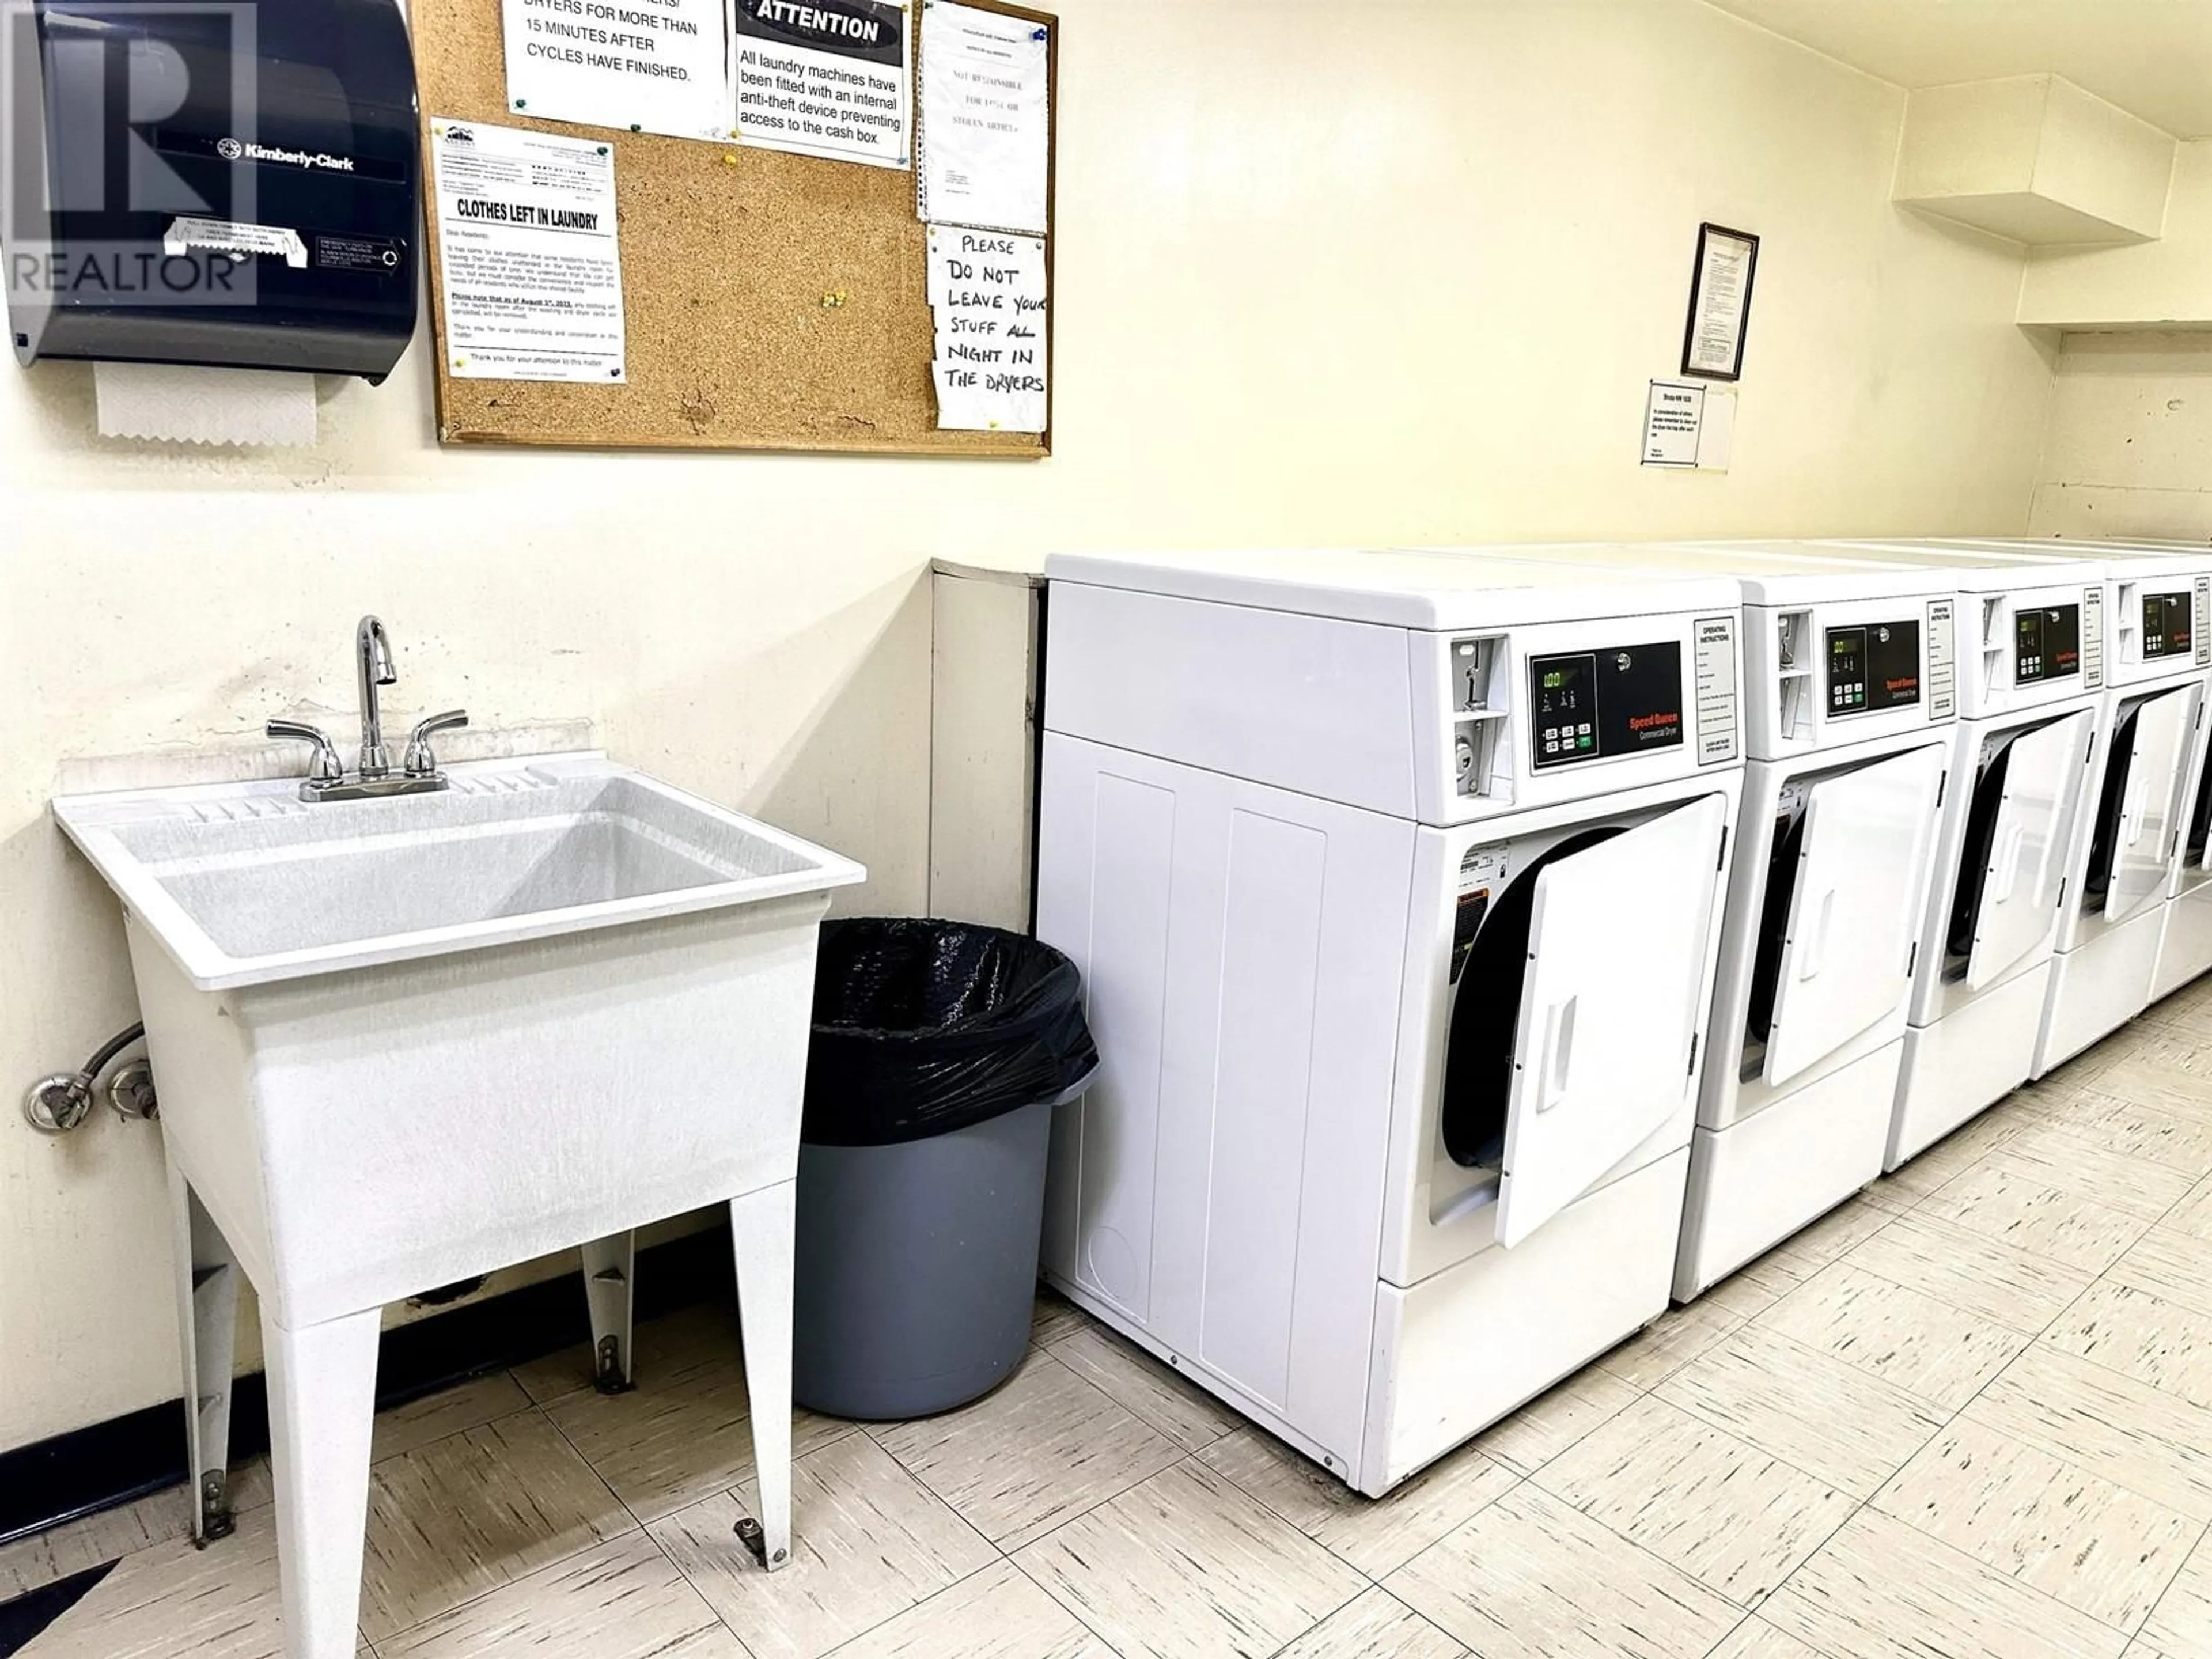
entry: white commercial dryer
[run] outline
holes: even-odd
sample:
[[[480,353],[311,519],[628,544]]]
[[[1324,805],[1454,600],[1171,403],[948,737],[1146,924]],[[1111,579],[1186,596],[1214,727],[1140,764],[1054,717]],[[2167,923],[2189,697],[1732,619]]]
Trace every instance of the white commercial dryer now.
[[[2151,987],[2152,1000],[2162,1000],[2212,969],[2212,718],[2201,721],[2192,760],[2193,777],[2187,790],[2190,807],[2185,817],[2176,867],[2164,916],[2160,949]]]
[[[2179,858],[2166,907],[2157,964],[2150,990],[2154,1002],[2172,994],[2212,968],[2212,715],[2200,722],[2187,797],[2191,804],[2184,821]],[[2203,543],[2130,541],[2122,544],[2128,550],[2142,550],[2172,557],[2202,560],[2208,551]],[[2104,543],[2061,544],[2093,554]]]
[[[2109,542],[2063,544],[2044,541],[1954,544],[2032,552],[2041,556],[2094,556],[2105,568],[2107,684],[2092,769],[2098,784],[2093,809],[2077,827],[2069,858],[2070,896],[2062,920],[2033,1074],[2040,1076],[2142,1012],[2153,1000],[2173,896],[2192,864],[2189,843],[2193,794],[2202,768],[2205,700],[2212,659],[2212,549],[2184,550]],[[2192,887],[2203,884],[2204,851],[2197,848]]]
[[[1602,563],[1627,575],[1662,572],[1735,578],[1744,599],[1744,718],[1747,761],[1711,1025],[1712,1056],[1704,1073],[1673,1294],[1686,1302],[1877,1179],[1884,1169],[1954,736],[1957,589],[1947,571],[1906,561],[1890,569],[1786,543],[1530,548],[1529,556]]]
[[[1097,1083],[1056,1120],[1043,1253],[1047,1276],[1070,1296],[1364,1492],[1377,1495],[1653,1320],[1667,1307],[1741,770],[1735,585],[1438,555],[1308,551],[1054,559],[1050,578],[1036,930],[1082,967],[1102,1064]]]
[[[1957,644],[1959,717],[1886,1164],[1893,1170],[1961,1126],[2033,1076],[2062,913],[2068,897],[2068,860],[2076,827],[2088,811],[2093,753],[2106,682],[2104,567],[2092,562],[1905,543],[1808,544],[1878,563],[1917,559],[1942,568],[1960,592]]]

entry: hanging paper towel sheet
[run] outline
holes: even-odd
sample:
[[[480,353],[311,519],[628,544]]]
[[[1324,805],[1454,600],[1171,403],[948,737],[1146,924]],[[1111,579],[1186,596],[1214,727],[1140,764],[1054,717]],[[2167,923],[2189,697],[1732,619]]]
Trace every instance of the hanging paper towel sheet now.
[[[241,446],[312,446],[317,438],[317,407],[313,374],[278,371],[103,362],[94,364],[98,428],[102,436]]]

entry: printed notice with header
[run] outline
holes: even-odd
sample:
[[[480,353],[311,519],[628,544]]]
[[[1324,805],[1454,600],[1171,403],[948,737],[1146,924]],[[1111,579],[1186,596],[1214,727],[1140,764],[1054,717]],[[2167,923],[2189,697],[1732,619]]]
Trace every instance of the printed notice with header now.
[[[1737,405],[1735,389],[1691,382],[1655,380],[1649,383],[1642,465],[1656,467],[1723,472],[1729,469]]]
[[[927,293],[935,321],[937,348],[933,367],[941,428],[1042,433],[1046,429],[1048,282],[1043,239],[936,223],[927,232]]]
[[[1046,230],[1049,116],[1049,31],[1044,24],[940,0],[922,0],[920,155],[916,170],[918,208],[921,219],[1043,234]]]
[[[437,210],[447,364],[460,378],[621,383],[624,378],[624,321],[617,227],[613,149],[605,143],[437,118],[430,125]]]
[[[737,0],[737,102],[739,142],[746,145],[900,169],[910,166],[909,14],[904,5],[878,0]]]
[[[508,108],[530,116],[670,136],[726,140],[731,137],[731,73],[724,0],[501,0]]]
[[[1693,468],[1697,467],[1706,388],[1692,383],[1655,380],[1650,382],[1642,459],[1646,466]]]

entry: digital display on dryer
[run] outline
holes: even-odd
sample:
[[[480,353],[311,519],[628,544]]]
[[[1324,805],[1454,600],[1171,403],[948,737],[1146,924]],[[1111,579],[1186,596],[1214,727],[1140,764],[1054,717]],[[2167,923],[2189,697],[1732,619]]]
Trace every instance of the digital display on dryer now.
[[[1531,743],[1534,766],[1540,769],[1596,757],[1597,728],[1595,655],[1538,659],[1531,664],[1532,700]]]
[[[1671,641],[1532,659],[1529,663],[1529,729],[1533,765],[1539,770],[1678,745],[1685,741],[1681,653],[1679,641]]]
[[[2081,672],[2079,605],[2063,605],[2021,610],[2015,617],[2014,682],[2019,685],[2075,676]]]
[[[2190,655],[2192,650],[2191,596],[2187,591],[2166,593],[2146,593],[2142,599],[2142,647],[2144,659]]]
[[[1920,624],[1917,619],[1827,629],[1827,713],[1833,717],[1915,705],[1920,701]]]

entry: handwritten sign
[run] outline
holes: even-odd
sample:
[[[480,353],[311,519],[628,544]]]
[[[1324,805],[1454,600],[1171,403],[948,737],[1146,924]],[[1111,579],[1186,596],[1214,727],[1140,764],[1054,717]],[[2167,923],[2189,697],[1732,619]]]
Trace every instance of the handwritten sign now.
[[[1042,432],[1046,427],[1048,285],[1042,238],[939,224],[929,228],[927,290],[936,325],[936,356],[933,366],[941,428]]]

